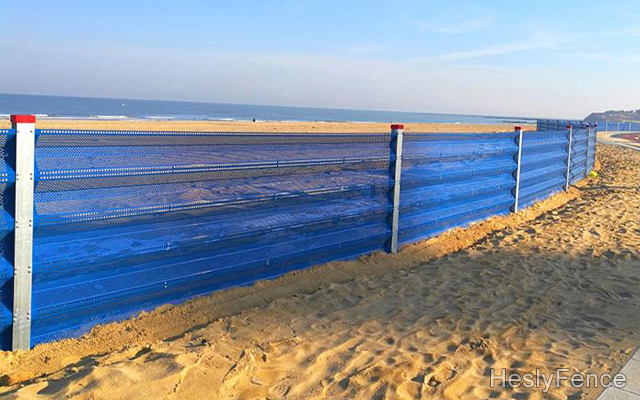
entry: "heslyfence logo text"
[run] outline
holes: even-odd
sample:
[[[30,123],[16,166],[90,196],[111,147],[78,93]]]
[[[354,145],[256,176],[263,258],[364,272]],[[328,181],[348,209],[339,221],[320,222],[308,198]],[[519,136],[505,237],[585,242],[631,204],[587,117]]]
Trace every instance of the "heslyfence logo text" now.
[[[503,388],[542,388],[544,393],[547,393],[552,387],[559,388],[565,383],[569,384],[573,387],[578,389],[583,388],[615,387],[620,389],[626,387],[627,379],[624,374],[618,374],[614,375],[606,373],[602,374],[588,373],[589,374],[574,373],[570,375],[570,369],[566,368],[561,368],[556,370],[551,373],[543,373],[538,369],[533,373],[525,373],[523,374],[515,372],[508,374],[506,369],[502,369],[497,372],[492,368],[490,371],[490,387],[495,389],[498,385]]]

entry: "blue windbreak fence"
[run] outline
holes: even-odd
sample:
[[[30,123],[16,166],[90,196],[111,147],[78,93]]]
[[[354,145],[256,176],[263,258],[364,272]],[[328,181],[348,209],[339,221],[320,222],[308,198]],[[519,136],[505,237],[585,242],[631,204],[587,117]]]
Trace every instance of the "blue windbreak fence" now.
[[[53,131],[39,131],[36,143],[35,239],[34,243],[33,344],[78,333],[88,324],[109,320],[165,303],[282,274],[293,269],[382,249],[389,236],[389,135],[229,134]]]
[[[596,124],[598,124],[598,130],[606,132],[640,132],[640,122],[627,122],[605,121],[600,121]]]
[[[593,168],[595,161],[596,131],[577,121],[550,121],[538,121],[537,132],[526,132],[524,135],[521,176],[521,205],[526,207],[536,202],[547,198],[556,192],[563,189],[566,182],[568,139],[566,125],[572,125],[572,152],[570,174],[570,183],[574,183],[588,174]]]
[[[324,262],[347,259],[378,250],[388,250],[392,232],[395,143],[391,134],[285,134],[36,130],[31,345],[82,334],[96,324],[125,318],[143,310],[221,289],[251,283]],[[399,243],[411,243],[491,216],[510,213],[514,204],[518,145],[517,133],[404,133],[399,226]],[[564,188],[566,180],[568,140],[567,121],[551,124],[540,120],[537,131],[524,133],[520,180],[520,206],[527,206]],[[5,157],[5,237],[2,262],[2,310],[3,348],[10,348],[12,285],[12,208],[12,153],[10,145]],[[595,131],[574,123],[570,178],[573,183],[591,171],[595,154]],[[15,137],[15,131],[0,131],[7,144]]]
[[[515,187],[516,154],[518,150],[515,133],[458,134],[406,133],[404,137],[404,146],[402,180],[400,203],[399,241],[404,244],[432,236],[451,228],[464,225],[490,216],[508,213],[514,202],[512,191]]]

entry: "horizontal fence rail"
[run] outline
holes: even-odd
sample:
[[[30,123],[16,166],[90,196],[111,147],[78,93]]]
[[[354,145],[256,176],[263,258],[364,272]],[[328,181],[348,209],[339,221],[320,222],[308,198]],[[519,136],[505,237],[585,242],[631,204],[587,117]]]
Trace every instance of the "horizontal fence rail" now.
[[[349,259],[378,250],[392,251],[395,243],[406,244],[495,215],[508,214],[518,207],[523,208],[562,190],[567,179],[573,183],[589,174],[595,158],[595,129],[572,121],[539,121],[536,132],[465,134],[397,132],[387,134],[293,134],[36,130],[35,152],[32,292],[27,293],[32,303],[30,345],[82,334],[96,324],[122,319],[144,310],[218,290],[251,283],[324,262]],[[1,291],[0,325],[3,348],[10,349],[13,306],[14,240],[15,130],[0,130],[0,145],[4,147],[5,160],[0,171],[0,187],[4,192],[0,278]],[[569,147],[567,124],[573,124],[572,142]]]

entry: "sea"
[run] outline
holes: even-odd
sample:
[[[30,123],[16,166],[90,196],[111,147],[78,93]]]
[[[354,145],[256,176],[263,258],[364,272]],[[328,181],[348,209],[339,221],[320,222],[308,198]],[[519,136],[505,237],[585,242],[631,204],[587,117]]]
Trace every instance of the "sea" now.
[[[6,118],[11,114],[36,114],[39,118],[54,119],[70,119],[74,118],[106,120],[187,120],[210,121],[297,121],[359,122],[435,123],[484,124],[507,123],[527,123],[536,122],[533,118],[411,112],[338,109],[261,105],[148,100],[32,95],[10,94],[0,94],[0,118]]]

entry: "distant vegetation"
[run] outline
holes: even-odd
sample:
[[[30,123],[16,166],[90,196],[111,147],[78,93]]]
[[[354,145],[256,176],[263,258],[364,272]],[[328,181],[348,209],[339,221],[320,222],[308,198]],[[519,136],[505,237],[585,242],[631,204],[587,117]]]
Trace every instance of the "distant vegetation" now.
[[[630,111],[618,110],[612,110],[599,113],[592,113],[584,119],[587,122],[606,121],[604,120],[619,122],[636,121],[640,121],[640,110]]]

